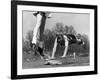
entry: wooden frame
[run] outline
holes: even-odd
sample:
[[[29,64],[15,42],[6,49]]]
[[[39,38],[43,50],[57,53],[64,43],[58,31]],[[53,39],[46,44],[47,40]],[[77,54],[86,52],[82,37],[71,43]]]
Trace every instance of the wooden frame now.
[[[87,5],[75,4],[71,4],[55,3],[39,2],[23,1],[11,1],[11,78],[13,79],[17,79],[32,78],[37,78],[48,77],[52,77],[67,76],[71,76],[80,75],[84,75],[97,74],[97,6],[95,5]],[[43,74],[25,74],[19,75],[18,72],[18,54],[17,56],[18,52],[18,43],[17,45],[18,39],[18,16],[17,18],[18,14],[18,7],[19,5],[22,6],[20,5],[25,6],[41,6],[48,7],[63,8],[69,8],[84,9],[88,9],[93,11],[94,13],[94,26],[93,24],[94,28],[94,39],[93,37],[94,43],[93,41],[94,45],[94,53],[93,51],[94,57],[93,55],[94,59],[94,70],[87,71],[73,72],[61,72],[55,73],[57,72],[52,73],[48,73],[50,72]]]

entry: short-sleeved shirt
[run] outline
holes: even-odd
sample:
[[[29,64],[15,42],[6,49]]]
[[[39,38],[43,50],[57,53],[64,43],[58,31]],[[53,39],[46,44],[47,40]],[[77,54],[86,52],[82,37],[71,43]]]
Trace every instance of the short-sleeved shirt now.
[[[70,45],[73,44],[77,42],[76,36],[72,34],[61,34],[57,35],[57,43],[61,45],[61,46],[65,46],[65,42],[68,41],[69,46]],[[64,36],[68,37],[66,39],[68,40],[65,41],[65,40]]]

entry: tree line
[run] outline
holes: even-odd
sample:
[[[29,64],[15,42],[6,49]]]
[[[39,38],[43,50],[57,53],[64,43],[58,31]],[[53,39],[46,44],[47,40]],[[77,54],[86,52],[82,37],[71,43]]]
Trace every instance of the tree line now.
[[[70,45],[68,49],[68,54],[75,52],[77,53],[77,55],[83,54],[86,55],[84,54],[89,55],[89,50],[90,46],[88,45],[90,45],[88,36],[85,34],[83,34],[77,33],[75,29],[74,30],[74,26],[70,25],[70,26],[65,25],[64,27],[63,23],[56,23],[54,27],[50,30],[51,29],[46,29],[44,32],[43,38],[44,42],[44,46],[47,51],[52,52],[53,47],[56,36],[56,33],[73,34],[76,36],[81,38],[85,43],[85,44],[86,45],[82,46],[75,44]],[[33,34],[32,36],[32,31],[30,31],[27,33],[26,40],[23,39],[23,50],[28,52],[29,51],[31,50],[30,46],[31,40],[32,42],[32,38]],[[57,50],[58,55],[62,54],[62,53],[64,49],[65,48],[58,45]]]

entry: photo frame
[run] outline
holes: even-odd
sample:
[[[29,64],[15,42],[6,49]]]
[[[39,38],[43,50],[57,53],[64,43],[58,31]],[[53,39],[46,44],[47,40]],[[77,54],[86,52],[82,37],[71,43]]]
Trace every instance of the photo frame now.
[[[97,6],[95,5],[76,4],[72,4],[56,3],[41,2],[25,1],[11,1],[11,78],[14,79],[18,79],[35,78],[52,77],[69,76],[84,75],[97,74]],[[73,66],[72,66],[74,63],[64,63],[64,67],[60,66],[56,67],[42,67],[41,68],[42,62],[35,62],[40,64],[41,64],[38,69],[37,66],[34,68],[35,63],[34,62],[36,61],[32,61],[28,59],[26,59],[26,57],[30,55],[30,54],[25,53],[27,54],[25,58],[26,62],[24,64],[23,60],[24,58],[23,45],[23,35],[26,33],[24,32],[26,29],[26,32],[29,28],[25,27],[25,25],[30,26],[35,26],[35,21],[36,19],[34,17],[34,24],[30,24],[32,23],[33,14],[31,17],[30,15],[37,11],[42,12],[49,12],[53,14],[57,19],[56,19],[50,22],[49,22],[50,20],[49,19],[47,25],[50,25],[49,28],[51,25],[50,23],[54,24],[52,23],[55,21],[60,20],[64,22],[65,20],[68,21],[67,19],[60,19],[66,16],[69,20],[69,23],[76,25],[76,23],[80,23],[81,20],[80,17],[85,16],[88,14],[88,17],[85,18],[80,26],[83,24],[87,24],[90,26],[88,27],[80,27],[82,28],[84,32],[85,31],[88,30],[87,33],[89,36],[90,45],[89,43],[90,48],[88,61],[90,61],[85,63],[89,65],[79,66],[75,66],[76,64]],[[76,57],[76,62],[78,59],[78,61],[80,60],[80,65],[81,63],[81,59],[85,59],[85,57],[79,57],[80,59],[77,58]],[[67,61],[69,60],[70,62],[70,58],[67,57],[66,59]],[[79,19],[80,20],[79,22],[74,22],[77,21]],[[87,22],[86,20],[87,23],[84,22],[86,18]],[[60,15],[60,17],[57,18],[57,14],[58,16]],[[71,20],[70,19],[71,17],[73,19]],[[68,18],[68,16],[72,16],[70,17]],[[76,19],[74,20],[76,21],[72,21],[72,20]],[[61,58],[62,62],[65,62],[62,60]],[[32,30],[33,28],[33,27],[31,28]],[[86,29],[84,30],[83,28],[84,28]],[[75,60],[73,59],[72,59],[73,61]],[[70,66],[69,66],[70,64],[72,65]],[[83,14],[85,15],[80,15]],[[67,21],[66,23],[68,24]],[[57,24],[60,25],[62,24]],[[75,16],[76,18],[74,18]],[[32,53],[31,51],[30,53]],[[33,60],[33,58],[31,59]],[[89,31],[89,34],[88,32]]]

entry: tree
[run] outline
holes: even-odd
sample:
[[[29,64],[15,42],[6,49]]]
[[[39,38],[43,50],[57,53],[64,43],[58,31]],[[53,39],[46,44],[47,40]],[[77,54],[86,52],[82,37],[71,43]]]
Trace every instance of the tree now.
[[[85,51],[89,53],[90,43],[87,35],[85,34],[83,34],[82,37],[82,39],[84,42],[85,43],[84,46]]]
[[[55,33],[65,32],[64,31],[63,23],[56,23],[55,27],[52,29],[56,32]]]
[[[51,50],[53,46],[55,38],[52,32],[53,31],[51,31],[47,29],[44,31],[44,36],[43,41],[44,39],[44,45],[47,50]]]
[[[73,34],[76,35],[76,32],[73,26],[71,26],[73,25],[69,26],[68,31],[69,34]]]
[[[69,28],[66,24],[64,28],[64,33],[68,33]]]
[[[26,38],[28,40],[26,41],[32,42],[33,32],[32,30],[28,31]]]
[[[32,50],[31,49],[30,44],[32,41],[33,31],[29,30],[31,31],[28,31],[28,32],[25,39],[26,39],[25,41],[23,37],[23,51],[24,51],[28,53],[28,51]]]

